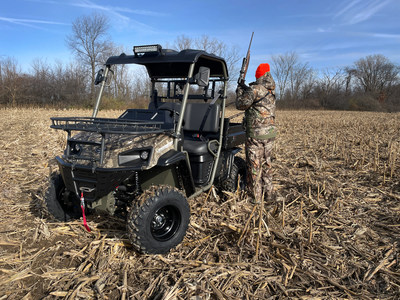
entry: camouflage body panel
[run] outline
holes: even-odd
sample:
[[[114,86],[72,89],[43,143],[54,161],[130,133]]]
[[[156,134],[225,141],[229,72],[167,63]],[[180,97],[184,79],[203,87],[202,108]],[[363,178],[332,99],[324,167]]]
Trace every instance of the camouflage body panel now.
[[[271,196],[273,191],[271,161],[271,154],[274,143],[274,139],[267,139],[269,140],[261,139],[247,138],[245,146],[246,150],[247,172],[247,186],[246,186],[248,195],[257,201],[259,201],[263,195],[266,197]]]
[[[150,157],[147,161],[146,165],[141,166],[141,170],[149,169],[155,166],[162,155],[174,148],[173,139],[169,134],[150,134],[137,135],[121,134],[105,134],[105,143],[103,163],[101,166],[99,162],[100,156],[100,146],[96,146],[76,143],[79,145],[80,153],[70,160],[64,158],[66,161],[80,165],[93,166],[93,161],[97,160],[96,167],[113,168],[121,167],[118,163],[118,155],[126,151],[134,149],[150,149]],[[100,134],[91,132],[80,132],[73,137],[74,140],[101,143],[102,138]],[[92,160],[79,159],[81,157],[90,157]]]
[[[247,136],[250,137],[260,139],[268,139],[276,137],[277,133],[275,122],[275,83],[269,71],[267,73],[256,80],[256,82],[250,83],[250,86],[238,86],[236,93],[236,108],[240,110],[245,110],[245,124]]]

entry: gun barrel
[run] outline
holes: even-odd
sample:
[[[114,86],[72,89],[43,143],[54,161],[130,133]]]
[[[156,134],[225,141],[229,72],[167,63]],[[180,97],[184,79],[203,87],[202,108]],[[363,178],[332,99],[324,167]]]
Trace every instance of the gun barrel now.
[[[239,74],[238,84],[244,84],[247,71],[250,59],[250,49],[254,33],[253,31],[251,37],[250,41],[249,46],[246,56],[246,57],[243,58],[242,66],[240,70],[240,76]]]
[[[254,33],[253,31],[252,34],[250,41],[248,50],[247,55],[250,56],[250,50],[253,37]]]

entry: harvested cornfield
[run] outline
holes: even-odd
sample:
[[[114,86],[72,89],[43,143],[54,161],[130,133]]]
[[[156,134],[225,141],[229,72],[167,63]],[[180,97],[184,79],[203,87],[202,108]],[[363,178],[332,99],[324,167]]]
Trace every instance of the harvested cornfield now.
[[[273,160],[275,187],[278,197],[273,203],[252,204],[240,191],[227,195],[222,199],[213,190],[191,201],[191,221],[185,240],[168,255],[140,255],[133,250],[127,238],[124,222],[118,219],[101,216],[89,216],[89,222],[92,232],[87,232],[80,221],[58,223],[51,220],[43,207],[43,199],[48,183],[50,159],[62,153],[65,142],[64,133],[49,129],[51,116],[79,116],[90,115],[90,111],[54,111],[38,109],[1,109],[0,114],[0,183],[0,299],[279,299],[288,298],[311,299],[400,299],[400,114],[317,111],[281,111],[277,113],[280,134],[276,142]],[[120,112],[102,112],[101,116],[116,117]]]

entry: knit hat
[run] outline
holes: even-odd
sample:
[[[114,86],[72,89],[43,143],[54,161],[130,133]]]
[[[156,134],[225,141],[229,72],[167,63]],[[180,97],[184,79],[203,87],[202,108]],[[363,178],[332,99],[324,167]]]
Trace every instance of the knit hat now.
[[[270,71],[270,67],[268,63],[263,63],[265,64],[260,64],[257,69],[255,75],[256,79],[257,79],[264,75],[265,73]]]

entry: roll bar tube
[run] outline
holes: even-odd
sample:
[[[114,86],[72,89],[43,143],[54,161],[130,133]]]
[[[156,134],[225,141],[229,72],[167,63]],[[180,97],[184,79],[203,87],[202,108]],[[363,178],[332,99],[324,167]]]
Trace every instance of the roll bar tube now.
[[[193,63],[190,65],[187,82],[185,84],[183,93],[184,91],[182,102],[181,109],[178,122],[176,129],[176,136],[177,136],[174,141],[174,149],[178,151],[179,151],[178,146],[178,140],[183,137],[180,136],[180,135],[183,123],[183,120],[187,102],[189,92],[190,84],[190,80],[193,76],[194,69],[195,63]]]
[[[202,187],[189,197],[191,198],[195,197],[199,195],[203,192],[211,188],[213,185],[215,177],[219,159],[220,159],[221,151],[223,140],[224,123],[225,111],[226,102],[227,86],[227,80],[225,80],[224,83],[224,91],[222,97],[222,109],[220,121],[220,132],[219,136],[217,153],[214,157],[214,164],[211,173],[211,177],[209,182],[206,186]]]
[[[103,81],[101,83],[100,89],[98,94],[95,106],[93,111],[92,116],[94,118],[96,117],[98,112],[101,100],[102,95],[107,79],[108,74],[110,69],[110,65],[107,65],[106,67]]]

